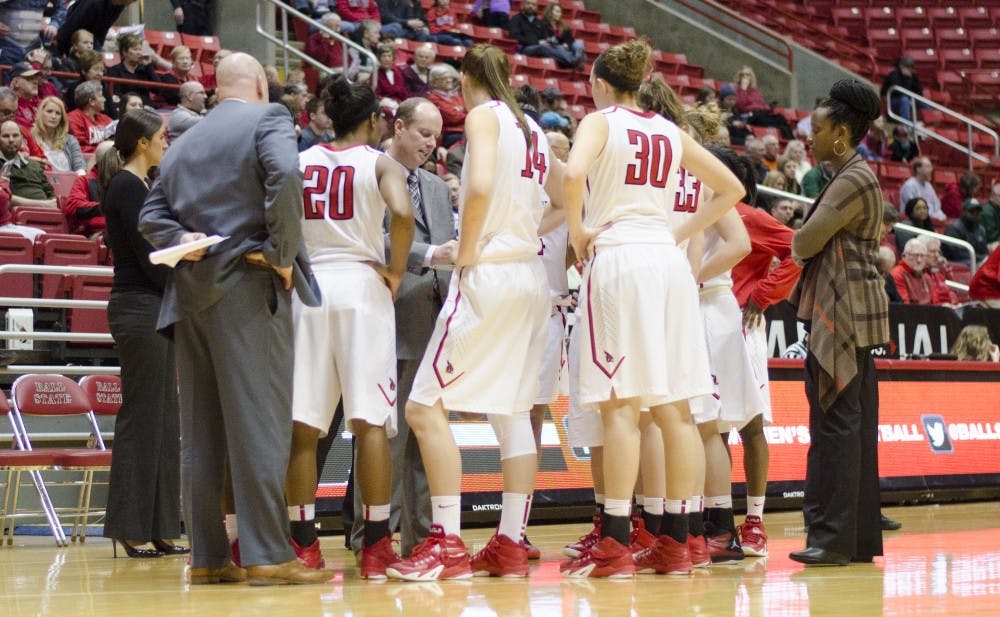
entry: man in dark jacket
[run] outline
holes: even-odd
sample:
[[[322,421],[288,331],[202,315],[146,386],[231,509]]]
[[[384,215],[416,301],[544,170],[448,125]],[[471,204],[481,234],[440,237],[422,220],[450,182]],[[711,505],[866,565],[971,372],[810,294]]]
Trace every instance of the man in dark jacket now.
[[[914,59],[909,56],[902,56],[897,63],[896,67],[886,76],[881,89],[882,100],[891,86],[899,86],[916,94],[923,96],[923,90],[919,78],[914,70]],[[911,119],[911,97],[896,93],[892,95],[891,102],[892,111],[906,119]]]
[[[378,0],[377,3],[381,16],[383,36],[400,37],[419,41],[423,41],[427,39],[429,31],[425,18],[424,10],[418,0]]]
[[[980,221],[982,206],[976,199],[965,201],[961,217],[950,224],[946,229],[944,234],[970,243],[974,248],[977,262],[981,262],[987,258],[989,254],[986,238],[986,230]],[[943,252],[949,261],[968,263],[969,257],[967,251],[954,245],[942,244]]]
[[[559,45],[549,25],[538,16],[538,0],[523,0],[520,13],[511,17],[508,26],[508,35],[517,41],[519,53],[529,56],[554,58],[561,67],[565,68],[574,66],[576,62],[572,52]]]

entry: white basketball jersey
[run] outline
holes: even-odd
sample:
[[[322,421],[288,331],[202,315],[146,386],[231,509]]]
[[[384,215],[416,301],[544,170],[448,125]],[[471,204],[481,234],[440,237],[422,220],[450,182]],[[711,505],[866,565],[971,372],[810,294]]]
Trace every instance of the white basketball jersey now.
[[[563,224],[541,237],[541,249],[540,254],[546,273],[551,295],[557,298],[563,297],[569,294],[566,260],[566,256],[568,244],[568,222]]]
[[[299,157],[304,189],[303,235],[312,264],[367,261],[385,264],[385,244],[382,224],[387,206],[380,192],[376,172],[376,162],[383,153],[364,145],[338,149],[328,144],[318,144],[300,153]]]
[[[712,196],[712,190],[706,187],[692,174],[681,167],[678,171],[678,187],[675,195],[672,222],[674,226],[680,224],[686,216],[695,213],[703,202]],[[721,238],[715,230],[714,226],[711,226],[704,231],[704,248],[702,256],[702,263],[706,260],[720,248],[723,242]],[[732,287],[731,271],[727,271],[701,284],[701,288],[707,288],[723,286]]]
[[[481,255],[481,262],[497,262],[527,258],[540,252],[540,245],[537,233],[543,212],[543,187],[548,174],[549,146],[542,130],[532,119],[526,117],[531,133],[532,149],[528,150],[523,133],[515,115],[503,102],[492,101],[482,104],[496,114],[499,125],[495,178],[481,236],[491,236]],[[468,146],[462,171],[461,219],[465,203],[464,188],[468,185],[467,176],[470,170]]]
[[[672,242],[671,219],[678,180],[677,173],[682,152],[679,130],[673,123],[652,112],[646,113],[618,106],[614,106],[600,111],[608,121],[608,139],[600,155],[588,170],[587,181],[588,191],[584,221],[586,226],[596,228],[611,224],[597,239],[597,245],[639,241],[662,243]]]

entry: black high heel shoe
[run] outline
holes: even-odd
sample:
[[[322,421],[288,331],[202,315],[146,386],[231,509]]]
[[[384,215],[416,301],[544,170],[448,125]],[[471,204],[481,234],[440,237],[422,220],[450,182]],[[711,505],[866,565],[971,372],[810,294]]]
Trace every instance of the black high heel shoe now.
[[[117,546],[120,544],[129,558],[156,558],[161,557],[165,554],[159,550],[139,548],[129,545],[127,541],[115,539],[112,539],[113,549],[113,554],[114,558],[117,558]]]
[[[173,543],[159,539],[154,539],[150,541],[156,549],[158,551],[168,556],[175,555],[181,555],[190,553],[190,549],[185,547],[174,545]]]

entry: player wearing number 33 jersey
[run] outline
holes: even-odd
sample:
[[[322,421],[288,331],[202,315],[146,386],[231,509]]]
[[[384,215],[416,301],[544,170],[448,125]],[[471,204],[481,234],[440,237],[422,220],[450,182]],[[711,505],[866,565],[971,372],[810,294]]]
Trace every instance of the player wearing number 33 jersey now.
[[[608,123],[608,141],[587,174],[587,192],[584,226],[601,230],[594,239],[580,292],[578,381],[581,404],[592,407],[611,398],[639,398],[641,407],[654,406],[713,392],[698,306],[698,293],[685,256],[675,244],[672,231],[678,217],[690,216],[675,210],[681,152],[679,128],[658,115],[614,105],[599,112]]]

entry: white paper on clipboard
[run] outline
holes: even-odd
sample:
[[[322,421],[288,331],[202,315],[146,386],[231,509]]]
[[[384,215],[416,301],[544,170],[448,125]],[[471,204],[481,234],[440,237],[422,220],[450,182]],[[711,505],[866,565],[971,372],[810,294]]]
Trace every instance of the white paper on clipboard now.
[[[166,265],[172,268],[187,254],[200,249],[213,246],[229,238],[230,236],[211,235],[204,238],[158,250],[150,253],[149,256],[151,263],[159,265],[161,264]]]

